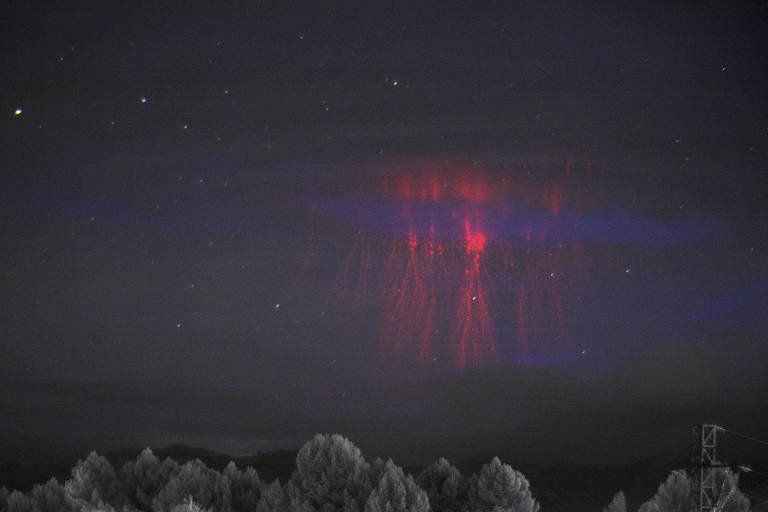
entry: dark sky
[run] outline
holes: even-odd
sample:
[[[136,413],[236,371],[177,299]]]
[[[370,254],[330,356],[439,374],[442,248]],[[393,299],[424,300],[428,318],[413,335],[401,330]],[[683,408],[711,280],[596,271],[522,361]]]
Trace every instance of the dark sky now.
[[[183,442],[236,454],[298,446],[316,432],[339,432],[351,438],[369,456],[394,456],[401,464],[501,454],[508,461],[622,462],[685,451],[691,424],[710,421],[755,435],[766,433],[768,266],[768,7],[760,2],[483,2],[345,3],[264,1],[200,7],[185,2],[164,9],[141,2],[78,4],[54,2],[3,7],[0,143],[3,164],[0,191],[0,458],[56,458],[98,449]]]

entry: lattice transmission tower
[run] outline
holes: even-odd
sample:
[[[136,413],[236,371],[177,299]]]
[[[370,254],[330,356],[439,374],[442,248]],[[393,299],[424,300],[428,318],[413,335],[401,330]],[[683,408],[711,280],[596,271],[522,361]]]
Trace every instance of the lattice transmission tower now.
[[[704,424],[693,426],[694,441],[692,449],[691,466],[691,510],[697,512],[711,512],[715,510],[717,503],[715,491],[716,490],[715,475],[716,468],[728,466],[717,461],[717,435],[718,425]]]

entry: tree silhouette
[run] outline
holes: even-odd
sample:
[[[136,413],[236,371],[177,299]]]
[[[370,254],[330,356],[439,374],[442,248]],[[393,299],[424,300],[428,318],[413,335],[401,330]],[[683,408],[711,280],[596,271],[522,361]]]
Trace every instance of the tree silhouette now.
[[[483,466],[476,480],[471,483],[469,493],[468,505],[470,510],[474,512],[535,512],[539,511],[539,505],[533,498],[529,489],[529,484],[524,475],[506,464],[502,464],[498,457],[494,457],[489,464]]]
[[[626,512],[626,502],[624,492],[620,491],[615,494],[612,500],[608,506],[602,512]]]
[[[256,512],[282,512],[286,510],[288,506],[288,499],[286,494],[283,489],[279,479],[267,486],[261,496],[256,509]]]
[[[8,499],[10,494],[8,490],[8,489],[4,486],[0,488],[0,511],[5,510],[7,509]]]
[[[357,512],[362,509],[370,492],[369,465],[363,457],[359,449],[349,440],[339,435],[318,434],[304,445],[297,454],[296,462],[297,466],[292,477],[292,482],[304,498],[319,512]]]
[[[402,469],[395,465],[392,461],[388,460],[385,465],[378,483],[371,493],[365,505],[365,512],[427,512],[431,511],[429,500],[425,491],[418,487],[411,475],[405,476]]]
[[[660,485],[654,497],[640,507],[639,512],[688,512],[690,504],[690,497],[691,481],[685,471],[673,471],[668,477],[666,481]],[[723,512],[748,512],[750,508],[750,501],[736,488],[723,507]],[[715,474],[716,501],[723,492],[731,492],[731,483],[725,470],[718,468]]]
[[[15,489],[8,497],[6,508],[8,512],[35,512],[34,506],[30,498],[25,494]]]
[[[467,496],[467,483],[458,470],[445,459],[441,457],[422,471],[417,480],[420,487],[426,491],[433,511],[438,512],[458,512]]]
[[[209,509],[203,509],[200,505],[196,503],[191,495],[187,499],[187,500],[180,504],[174,507],[170,512],[213,512]]]
[[[70,503],[66,500],[66,493],[64,488],[55,478],[51,478],[49,481],[42,485],[34,485],[30,493],[30,497],[35,505],[38,512],[66,512],[72,510]]]
[[[231,507],[234,512],[253,512],[257,506],[263,490],[263,484],[260,479],[256,470],[249,466],[244,472],[239,470],[234,462],[230,462],[223,471],[223,475],[229,482],[231,493]]]
[[[150,448],[145,448],[137,457],[135,461],[127,461],[120,470],[120,478],[124,494],[132,505],[143,510],[151,510],[153,499],[169,482],[179,471],[180,467],[174,460],[167,458],[162,461],[154,454]]]
[[[217,512],[231,512],[231,495],[228,481],[218,472],[209,468],[198,458],[183,465],[179,471],[157,495],[153,501],[153,511],[158,512],[168,512],[176,505],[181,503],[191,495],[198,504],[204,508],[211,508]]]
[[[267,486],[254,468],[239,469],[232,461],[220,472],[208,467],[198,459],[180,465],[169,457],[162,461],[147,447],[133,460],[127,461],[117,474],[106,458],[92,452],[72,468],[70,477],[63,486],[55,479],[34,486],[29,493],[0,488],[0,512],[430,512],[538,512],[538,505],[531,495],[525,476],[495,458],[477,474],[465,479],[456,468],[442,457],[426,468],[415,479],[389,460],[377,459],[370,465],[355,445],[340,435],[319,434],[302,446],[296,457],[296,467],[289,481],[283,484],[278,480]],[[675,502],[667,496],[684,493],[687,480],[683,479],[661,487],[659,493],[643,512],[657,511],[655,503]],[[619,493],[605,512],[624,512],[623,494]],[[728,506],[744,498],[734,490]],[[743,512],[741,508],[726,508],[724,512]]]
[[[72,470],[72,475],[65,485],[65,491],[67,499],[72,507],[78,510],[85,508],[102,507],[106,508],[106,504],[111,504],[120,508],[124,501],[117,476],[112,466],[106,458],[99,455],[95,452],[91,452],[85,460],[80,460]]]

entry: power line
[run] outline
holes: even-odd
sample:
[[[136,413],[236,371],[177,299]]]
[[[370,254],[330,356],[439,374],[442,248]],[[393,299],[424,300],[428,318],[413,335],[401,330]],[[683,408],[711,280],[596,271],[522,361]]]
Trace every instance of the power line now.
[[[691,501],[696,510],[711,512],[719,508],[720,502],[715,502],[714,473],[715,468],[728,468],[768,479],[768,474],[757,471],[746,465],[732,464],[724,464],[716,459],[717,439],[716,433],[718,430],[768,447],[768,442],[748,435],[733,431],[717,425],[709,424],[703,424],[699,427],[694,427],[694,434],[695,438],[692,456],[692,470],[698,469],[699,473],[698,478],[695,471],[691,471],[698,491],[696,493],[693,485],[691,488]],[[768,497],[761,495],[762,488],[756,488],[756,493],[739,491],[745,496],[764,503],[768,501]],[[730,477],[731,485],[734,485],[734,480]],[[731,495],[735,488],[730,491]],[[698,505],[694,504],[698,501]]]
[[[759,443],[763,445],[768,446],[768,441],[761,440],[748,435],[739,433],[725,428],[721,426],[717,426],[717,429],[748,440]]]
[[[768,474],[760,472],[755,470],[750,467],[742,465],[738,465],[737,467],[744,472],[759,475],[768,478]]]

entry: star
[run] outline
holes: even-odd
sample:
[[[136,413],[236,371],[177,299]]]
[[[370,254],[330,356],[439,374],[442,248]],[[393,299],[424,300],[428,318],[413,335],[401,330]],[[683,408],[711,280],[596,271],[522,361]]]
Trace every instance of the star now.
[[[17,116],[21,115],[23,111],[21,108],[18,108],[14,110],[14,115]]]

